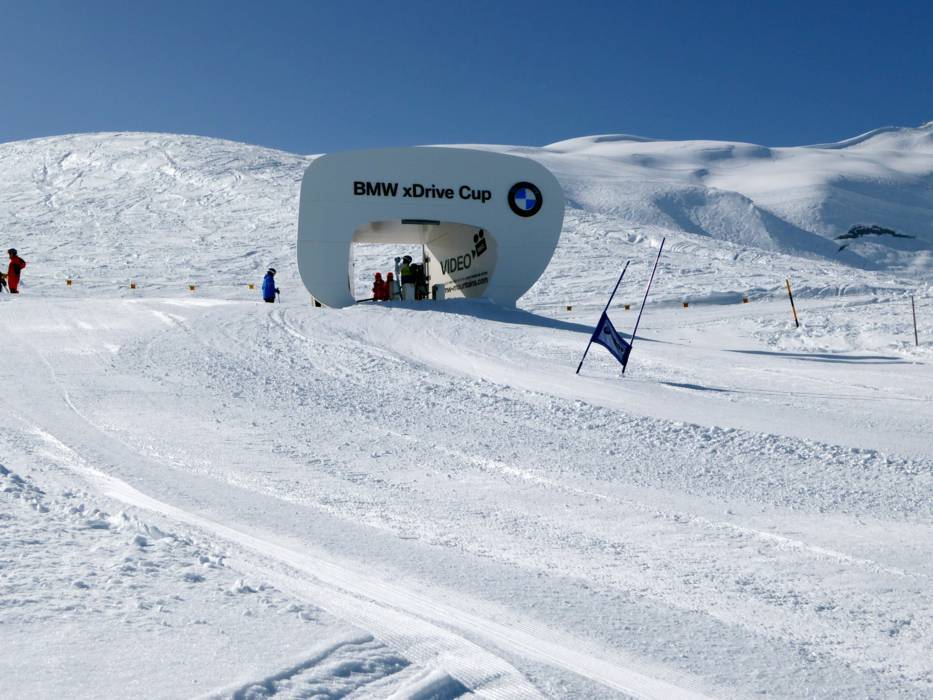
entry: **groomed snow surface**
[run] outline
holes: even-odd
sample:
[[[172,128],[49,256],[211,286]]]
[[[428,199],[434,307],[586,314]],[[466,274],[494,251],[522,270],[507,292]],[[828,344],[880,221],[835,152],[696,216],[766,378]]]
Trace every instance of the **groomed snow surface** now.
[[[210,139],[149,134],[82,135],[0,145],[0,249],[15,245],[28,262],[21,296],[0,295],[0,697],[413,698],[931,697],[933,686],[933,300],[931,289],[933,126],[883,130],[844,142],[794,149],[611,137],[583,138],[539,149],[483,146],[539,158],[559,176],[571,202],[559,249],[541,282],[511,311],[483,301],[360,306],[342,311],[314,308],[297,280],[294,253],[298,184],[308,158]],[[666,250],[625,379],[604,349],[594,346],[579,377],[573,372],[623,261],[633,261],[610,315],[627,333],[661,237]],[[833,238],[855,223],[887,225],[916,239],[857,241],[839,257]],[[279,269],[283,303],[264,305],[248,287],[270,263]],[[373,270],[387,271],[392,250],[367,247],[356,261],[360,297]],[[795,328],[784,289],[785,277],[793,282],[802,326]],[[915,296],[921,344],[914,346],[909,295]]]

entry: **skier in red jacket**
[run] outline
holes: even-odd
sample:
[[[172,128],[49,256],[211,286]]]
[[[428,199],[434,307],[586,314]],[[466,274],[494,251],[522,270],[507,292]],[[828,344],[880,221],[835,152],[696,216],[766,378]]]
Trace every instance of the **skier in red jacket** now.
[[[9,288],[9,292],[14,294],[18,293],[18,287],[20,279],[20,274],[22,270],[26,266],[26,262],[17,255],[17,250],[11,247],[8,251],[10,260],[7,277],[7,283]]]

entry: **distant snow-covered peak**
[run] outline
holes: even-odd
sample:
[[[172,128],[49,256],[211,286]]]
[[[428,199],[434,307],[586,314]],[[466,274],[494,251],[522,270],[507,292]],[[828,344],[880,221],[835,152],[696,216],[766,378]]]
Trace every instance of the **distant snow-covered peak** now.
[[[836,142],[812,145],[807,148],[822,149],[840,149],[921,151],[933,154],[933,120],[918,127],[906,127],[888,126],[875,129],[854,137]]]

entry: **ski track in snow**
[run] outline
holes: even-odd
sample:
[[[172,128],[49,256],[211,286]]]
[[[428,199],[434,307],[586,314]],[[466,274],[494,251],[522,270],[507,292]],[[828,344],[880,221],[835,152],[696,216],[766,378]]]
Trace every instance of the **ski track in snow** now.
[[[35,331],[65,338],[68,342],[38,345],[20,327],[10,330],[37,369],[21,368],[41,387],[44,372],[67,410],[40,417],[17,409],[25,424],[75,435],[74,421],[98,433],[89,452],[86,434],[76,445],[86,476],[106,495],[238,545],[231,566],[364,628],[419,667],[433,665],[482,695],[536,693],[515,670],[481,648],[500,649],[509,658],[564,669],[631,696],[660,697],[693,693],[702,663],[677,670],[639,660],[646,652],[635,643],[623,663],[608,661],[626,648],[604,633],[570,644],[559,617],[530,625],[514,610],[507,624],[494,624],[495,614],[476,614],[476,590],[463,599],[462,609],[442,604],[424,583],[399,588],[314,554],[311,542],[296,548],[150,497],[90,464],[108,464],[133,476],[132,460],[258,493],[361,522],[399,537],[551,576],[587,581],[598,590],[638,592],[620,608],[642,615],[657,605],[690,613],[708,617],[688,636],[701,635],[709,620],[769,641],[779,659],[782,646],[805,640],[818,666],[837,658],[867,676],[884,669],[872,683],[923,682],[924,617],[930,610],[927,569],[852,554],[805,538],[712,516],[688,491],[686,501],[658,490],[663,484],[682,483],[665,469],[644,472],[652,459],[635,456],[642,469],[623,473],[595,457],[620,442],[630,449],[645,441],[657,460],[682,465],[698,459],[704,428],[624,415],[549,392],[547,380],[534,387],[488,381],[482,347],[501,346],[515,329],[508,322],[489,327],[469,351],[472,360],[458,363],[455,349],[442,354],[456,366],[441,374],[412,349],[412,338],[391,338],[393,324],[415,329],[404,317],[386,322],[370,309],[365,324],[290,306],[246,312],[241,305],[179,307],[168,323],[157,301],[118,304],[76,323],[44,302],[30,302]],[[278,461],[319,465],[311,492],[279,468],[244,468],[263,459],[261,445],[237,440],[237,458],[224,445],[230,434],[249,435],[256,413],[235,410],[238,401],[267,406],[264,396],[334,410],[332,421],[315,412],[323,431],[351,418],[367,427],[332,444],[287,442],[287,435],[303,433],[301,408],[277,430],[264,425]],[[830,503],[828,517],[864,523],[896,513],[894,531],[930,531],[924,502],[894,489],[881,500],[867,496]],[[466,443],[438,428],[423,435],[403,407],[390,400],[397,380],[405,386],[443,385],[445,424],[465,424],[457,414],[471,415],[473,433],[486,436]],[[810,463],[809,447],[789,438],[747,435],[734,431],[713,431],[717,460],[739,473],[740,454],[763,439],[775,464]],[[823,507],[831,473],[820,475],[823,494],[770,483],[786,493],[764,504],[778,523],[789,500],[807,522]],[[894,475],[928,467],[928,463],[843,450],[837,459]],[[186,425],[173,425],[171,441],[157,427],[170,412],[165,400],[206,406],[210,397],[226,397]],[[437,454],[427,482],[395,457],[387,469],[377,462],[394,454]],[[508,460],[507,442],[518,428],[536,437],[534,460],[515,452]],[[737,494],[702,478],[709,464],[703,456],[704,470],[695,474],[701,495],[730,504]],[[497,407],[489,416],[508,416],[509,431],[497,439],[474,407],[488,401]],[[586,430],[555,442],[539,427],[542,419]],[[100,337],[102,317],[114,321],[126,313],[120,337]],[[104,397],[91,394],[82,378],[110,377]],[[375,397],[380,413],[361,412],[357,386]],[[840,581],[829,588],[807,586],[806,578],[831,574]],[[263,335],[275,344],[270,355],[248,359]],[[478,323],[462,316],[455,337],[469,337]],[[861,590],[875,576],[886,578],[886,589]],[[207,425],[220,423],[236,430],[218,434]],[[747,560],[751,552],[769,562],[765,568]],[[754,504],[761,496],[753,488],[743,494]],[[135,415],[126,421],[126,400],[133,401]],[[901,661],[895,667],[887,660],[895,647]],[[400,641],[397,629],[417,629]],[[141,345],[129,337],[144,328]],[[275,371],[261,369],[271,356]],[[49,397],[34,402],[49,408]],[[424,499],[429,488],[436,504]]]
[[[281,572],[275,574],[254,562],[240,561],[234,565],[241,571],[276,582],[277,586],[377,634],[382,641],[399,650],[409,661],[439,666],[478,696],[494,698],[540,697],[538,692],[511,667],[464,639],[446,632],[442,627],[464,630],[513,653],[571,671],[633,697],[704,697],[698,692],[666,683],[618,665],[577,652],[574,648],[544,641],[530,631],[507,627],[382,582],[342,568],[326,560],[285,548],[269,541],[199,517],[149,497],[121,481],[87,466],[84,459],[52,434],[35,427],[42,439],[69,453],[83,465],[76,468],[103,494],[123,503],[166,516],[173,521],[192,526],[239,545],[258,556],[271,557],[317,580],[309,582]],[[36,348],[35,356],[45,365],[57,390],[72,413],[91,428],[107,434],[79,410],[48,359]],[[238,698],[248,690],[258,697],[253,683],[232,693]],[[281,678],[259,684],[274,691]],[[444,692],[434,679],[431,692]],[[421,622],[425,618],[443,627]],[[78,323],[87,331],[93,327]]]
[[[365,688],[376,695],[392,693],[420,675],[414,666],[367,633],[342,631],[321,611],[291,599],[266,584],[249,585],[239,579],[216,548],[147,523],[122,511],[112,514],[91,506],[101,495],[72,488],[46,491],[0,465],[0,501],[5,506],[0,519],[0,559],[7,568],[14,561],[21,575],[0,577],[0,617],[7,626],[31,631],[5,640],[0,679],[0,696],[15,697],[92,696],[94,688],[117,682],[125,694],[176,695],[184,688],[189,694],[224,673],[241,677],[245,669],[267,669],[281,663],[274,642],[266,649],[252,647],[254,641],[297,640],[309,633],[338,640],[327,643],[327,653],[304,654],[298,665],[238,688],[215,691],[210,696],[265,697],[280,693],[325,693],[330,698]],[[183,648],[190,661],[204,665],[203,671],[193,664],[176,675],[142,677],[135,662],[143,649],[152,656],[170,655]],[[217,631],[236,630],[236,638],[225,653],[210,650]],[[43,458],[74,457],[49,435],[40,435],[50,445]],[[31,635],[47,629],[55,632],[44,649],[31,649]],[[113,656],[107,664],[99,662],[102,652]],[[124,640],[116,649],[105,648],[118,639]]]

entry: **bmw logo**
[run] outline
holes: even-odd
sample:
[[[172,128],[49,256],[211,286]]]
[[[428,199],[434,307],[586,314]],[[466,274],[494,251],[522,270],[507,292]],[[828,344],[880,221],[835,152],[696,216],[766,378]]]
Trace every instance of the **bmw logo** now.
[[[541,208],[543,201],[542,194],[538,187],[531,183],[527,182],[519,182],[512,186],[508,195],[508,202],[509,206],[514,213],[522,217],[529,217],[535,215]]]

